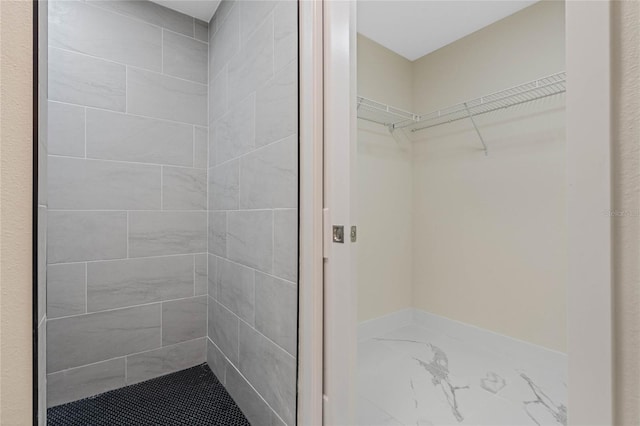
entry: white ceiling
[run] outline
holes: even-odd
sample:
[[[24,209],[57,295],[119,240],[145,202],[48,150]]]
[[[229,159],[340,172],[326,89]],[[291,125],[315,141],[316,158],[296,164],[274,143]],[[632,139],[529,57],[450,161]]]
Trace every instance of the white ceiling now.
[[[357,12],[358,32],[389,49],[412,61],[421,57],[533,4],[537,0],[513,0],[491,1],[482,0],[468,1],[433,1],[427,0],[417,1],[395,0],[358,0]]]
[[[188,15],[199,19],[208,23],[212,17],[220,3],[221,0],[150,0],[152,1],[166,7]]]

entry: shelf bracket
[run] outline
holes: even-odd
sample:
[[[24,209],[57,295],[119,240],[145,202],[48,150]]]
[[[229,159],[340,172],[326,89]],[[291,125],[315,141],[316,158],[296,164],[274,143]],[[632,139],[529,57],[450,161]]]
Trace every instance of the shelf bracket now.
[[[488,149],[486,144],[480,132],[471,112],[470,111],[468,106],[466,102],[463,104],[465,108],[469,118],[481,142],[484,150],[485,156],[488,156]]]

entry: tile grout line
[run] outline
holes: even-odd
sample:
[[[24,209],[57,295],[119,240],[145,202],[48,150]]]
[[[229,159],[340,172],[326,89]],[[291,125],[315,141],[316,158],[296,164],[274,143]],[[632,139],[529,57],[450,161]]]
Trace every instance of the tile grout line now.
[[[48,103],[52,103],[71,106],[93,110],[101,111],[118,115],[124,115],[137,118],[160,121],[168,123],[181,125],[189,127],[190,126],[194,126],[204,128],[208,126],[207,124],[199,124],[186,122],[159,117],[150,116],[138,114],[130,112],[125,112],[117,110],[100,107],[76,103],[61,100],[53,99],[48,99]]]
[[[190,80],[185,78],[164,73],[164,72],[129,64],[124,63],[103,57],[97,56],[82,52],[65,48],[53,46],[50,45],[49,48],[54,49],[58,51],[93,59],[99,61],[118,65],[122,67],[128,67],[132,69],[157,75],[172,79],[178,80],[196,85],[206,87],[206,83],[199,82],[194,80]]]

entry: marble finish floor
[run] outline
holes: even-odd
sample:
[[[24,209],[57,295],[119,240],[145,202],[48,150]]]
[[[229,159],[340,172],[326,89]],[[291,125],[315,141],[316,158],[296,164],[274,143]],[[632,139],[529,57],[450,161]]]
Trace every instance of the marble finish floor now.
[[[481,340],[476,331],[469,334],[444,332],[418,325],[409,325],[388,333],[358,342],[358,422],[360,426],[439,425],[545,425],[567,425],[566,357],[561,354],[506,338],[506,345],[496,344],[496,339]]]

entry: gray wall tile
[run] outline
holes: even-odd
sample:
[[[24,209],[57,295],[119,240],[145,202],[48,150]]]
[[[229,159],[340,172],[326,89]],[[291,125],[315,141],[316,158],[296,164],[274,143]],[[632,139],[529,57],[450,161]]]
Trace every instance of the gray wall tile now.
[[[207,336],[207,296],[200,296],[190,298],[164,302],[162,305],[162,342],[163,346]]]
[[[142,117],[138,117],[124,114],[92,109],[87,109],[87,156],[91,158],[138,162],[143,162],[182,166],[191,166],[193,162],[193,128],[189,125]]]
[[[218,119],[227,111],[228,87],[228,78],[227,65],[213,78],[212,78],[209,84],[209,121],[211,122]]]
[[[85,111],[84,107],[49,101],[48,106],[48,154],[81,157],[85,157]]]
[[[194,127],[194,167],[199,168],[208,168],[208,128],[198,127]]]
[[[163,46],[162,55],[163,73],[177,77],[205,84],[208,82],[207,74],[208,70],[208,44],[202,42],[195,39],[167,31],[163,31]]]
[[[238,51],[240,42],[239,15],[239,8],[235,6],[230,2],[225,2],[225,7],[218,7],[224,11],[228,4],[231,8],[228,15],[224,18],[224,22],[216,22],[221,24],[210,42],[210,52],[209,54],[211,63],[209,72],[211,78],[215,77],[229,61]],[[219,16],[217,12],[215,16]]]
[[[147,71],[136,69],[129,69],[127,73],[127,109],[130,113],[200,125],[207,125],[207,86]]]
[[[194,255],[195,284],[194,295],[208,295],[208,256],[206,253]]]
[[[294,357],[296,353],[297,343],[297,305],[298,297],[296,285],[256,271],[255,284],[255,296],[256,300],[255,311],[255,328],[274,342],[279,345]]]
[[[217,264],[218,260],[217,256],[211,255],[213,254],[208,254],[207,261],[208,259],[208,295],[213,298],[217,300],[218,288],[218,284],[217,271],[218,269]]]
[[[119,111],[124,111],[126,106],[125,85],[125,66],[118,64],[54,48],[49,48],[49,99],[59,101]]]
[[[232,58],[229,64],[229,93],[234,95],[229,97],[229,102],[233,103],[245,98],[250,93],[254,91],[273,77],[274,49],[274,41],[273,16],[270,16],[255,32],[243,46],[238,54]]]
[[[197,339],[138,354],[128,356],[126,360],[127,376],[127,384],[131,384],[136,383],[195,366],[201,364],[206,361],[206,338]]]
[[[168,210],[205,210],[207,197],[207,171],[204,169],[184,168],[164,166],[162,169],[162,208]]]
[[[271,272],[273,260],[273,211],[259,210],[261,211],[233,211],[228,213],[227,235],[227,250],[229,259],[265,272]]]
[[[157,71],[161,71],[162,51],[161,29],[157,27],[124,16],[120,14],[113,13],[91,6],[84,2],[68,1],[51,1],[49,5],[50,20],[49,31],[49,45],[106,59],[125,64]]]
[[[125,212],[84,212],[62,211],[48,211],[48,218],[47,257],[49,263],[76,262],[80,261],[124,258],[127,254],[127,220]]]
[[[88,0],[89,4],[93,4],[102,8],[115,11],[173,31],[190,36],[194,36],[193,18],[187,15],[172,10],[150,1],[130,0],[122,0],[118,1],[108,0]]]
[[[129,213],[129,256],[136,257],[206,252],[207,244],[206,240],[207,218],[206,212],[179,212],[135,211]]]
[[[261,0],[239,1],[240,13],[240,22],[241,44],[246,44],[249,38],[271,13],[278,2],[277,1]]]
[[[261,397],[232,365],[227,366],[225,387],[252,426],[271,426],[271,419],[273,414],[267,403]]]
[[[208,336],[232,363],[238,363],[238,322],[241,320],[230,311],[211,298],[209,298],[208,309]]]
[[[210,150],[214,150],[213,157],[216,165],[233,159],[250,151],[255,148],[255,131],[254,127],[255,119],[255,95],[253,94],[245,99],[214,123],[211,124],[210,131]]]
[[[285,208],[297,208],[297,184],[298,178],[297,165],[298,161],[297,146],[297,136],[293,135],[281,141],[277,142],[255,151],[241,158],[240,163],[240,209]]]
[[[87,263],[87,308],[89,312],[111,309],[192,296],[194,287],[193,256],[189,255],[152,258],[119,260]]]
[[[49,373],[117,357],[136,352],[146,351],[159,347],[161,343],[160,316],[160,304],[148,305],[51,320],[47,324],[47,345],[48,349],[47,364]]]
[[[160,207],[160,176],[161,168],[157,166],[114,162],[110,161],[92,160],[50,156],[48,169],[49,189],[49,207],[53,209],[104,210],[116,209],[120,210],[131,209],[156,209]]]
[[[225,384],[226,370],[229,363],[224,355],[215,345],[211,340],[207,338],[207,363],[210,368],[217,378],[223,385]]]
[[[47,311],[47,317],[51,319],[59,317],[81,314],[86,312],[86,276],[85,263],[73,263],[67,264],[48,265],[47,273],[47,295],[46,299]]]
[[[298,51],[298,31],[297,2],[289,1],[279,1],[274,11],[274,36],[275,44],[274,61],[275,71],[277,72],[285,66],[296,59]]]
[[[296,374],[296,365],[295,358],[290,355],[249,326],[242,322],[240,323],[239,340],[240,350],[239,369],[242,374],[254,387],[286,423],[291,425],[295,424]]]
[[[208,23],[200,20],[198,19],[194,19],[194,23],[195,37],[198,40],[208,43]]]
[[[121,387],[125,385],[125,358],[118,358],[110,360],[54,373],[47,376],[47,383],[48,405],[50,407],[92,396]]]
[[[227,212],[209,212],[208,246],[209,252],[221,256],[226,256],[227,252]]]
[[[239,203],[239,160],[232,160],[230,161],[209,169],[209,210],[231,210],[238,209]]]
[[[255,270],[245,267],[236,263],[230,262],[222,258],[218,262],[218,301],[238,316],[251,325],[254,325],[255,311],[254,312],[256,292],[255,283]]]
[[[256,145],[261,146],[279,140],[297,133],[298,121],[297,114],[290,113],[297,110],[298,99],[297,92],[297,62],[292,62],[281,71],[266,85],[257,91],[256,100]]]
[[[298,213],[297,209],[288,209],[284,210],[274,210],[274,275],[292,282],[298,282]]]

